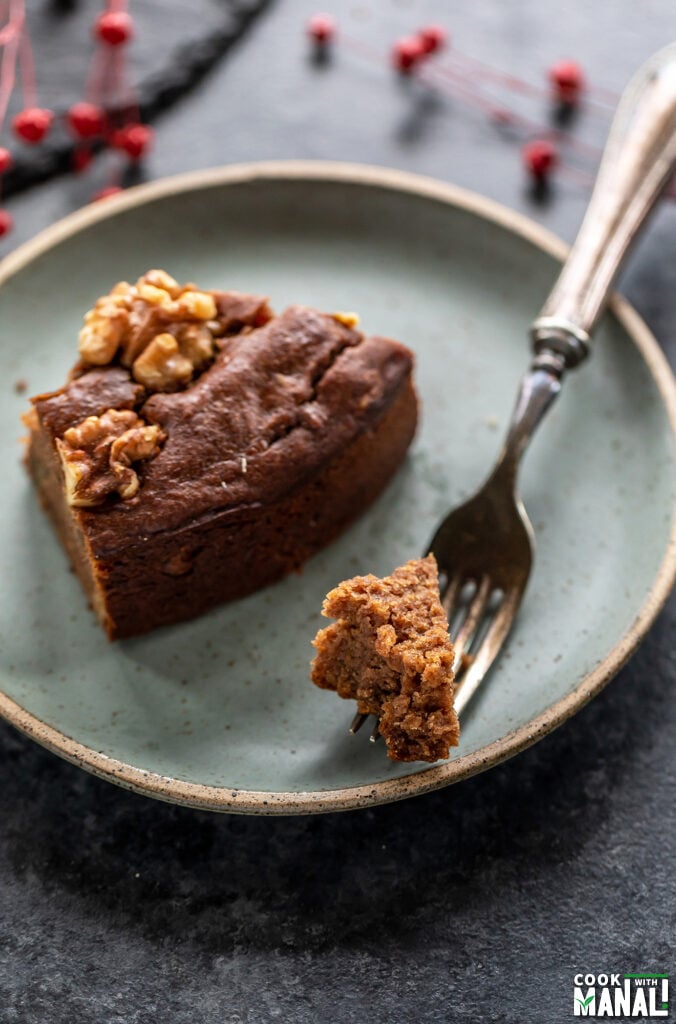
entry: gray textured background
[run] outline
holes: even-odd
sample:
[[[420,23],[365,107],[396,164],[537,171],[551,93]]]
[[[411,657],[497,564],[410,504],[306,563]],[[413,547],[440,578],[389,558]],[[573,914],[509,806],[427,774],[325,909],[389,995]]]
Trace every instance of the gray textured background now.
[[[564,1022],[572,1017],[572,975],[577,971],[669,971],[673,961],[675,647],[676,606],[673,599],[634,658],[606,691],[559,731],[511,762],[451,789],[399,805],[329,817],[273,820],[213,816],[163,805],[117,790],[39,750],[8,727],[0,728],[0,1020],[30,1024],[114,1024],[354,1021],[393,1022]],[[572,239],[587,198],[584,186],[562,178],[547,203],[535,203],[525,187],[515,142],[459,102],[401,86],[386,69],[341,49],[324,69],[309,63],[301,27],[316,5],[308,0],[277,0],[213,74],[156,123],[158,141],[145,169],[149,177],[225,162],[275,157],[354,159],[429,173],[494,197]],[[604,86],[620,90],[635,65],[672,37],[676,26],[671,0],[614,0],[613,4],[425,0],[327,0],[348,32],[386,50],[394,37],[432,19],[447,23],[459,48],[534,79],[557,57],[572,55]],[[664,204],[621,285],[657,334],[674,365],[676,206]],[[105,176],[105,156],[86,179],[65,177],[18,196],[8,204],[18,225],[3,252],[83,202]],[[145,2],[134,66],[145,67],[184,36],[185,3],[162,4]],[[79,4],[57,32],[34,32],[47,77],[66,90],[65,54],[82,46],[81,13],[91,4]],[[577,124],[578,137],[601,144],[606,123],[588,113]],[[509,100],[530,116],[545,117],[543,103]],[[191,6],[209,19],[220,6],[216,1]],[[36,22],[47,15],[37,3],[31,13]]]

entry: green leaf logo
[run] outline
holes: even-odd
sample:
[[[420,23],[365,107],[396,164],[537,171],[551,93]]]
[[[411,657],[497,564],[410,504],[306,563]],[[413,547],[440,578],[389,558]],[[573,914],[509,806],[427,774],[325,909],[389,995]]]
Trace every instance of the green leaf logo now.
[[[593,1001],[594,997],[595,996],[591,995],[586,1000],[582,1000],[578,998],[576,1001],[580,1003],[582,1007],[585,1007]]]

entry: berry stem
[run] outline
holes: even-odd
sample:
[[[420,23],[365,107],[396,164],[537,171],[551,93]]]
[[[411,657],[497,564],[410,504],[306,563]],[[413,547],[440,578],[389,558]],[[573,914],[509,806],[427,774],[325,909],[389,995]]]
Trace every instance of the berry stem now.
[[[111,106],[123,106],[123,100],[124,49],[120,47],[115,47],[110,51],[108,67],[108,77],[106,85],[106,96]]]
[[[346,44],[349,49],[358,56],[379,64],[387,63],[387,59],[380,50],[376,49],[369,44],[360,39],[341,33],[341,40],[343,44]]]
[[[15,84],[17,56],[20,32],[23,22],[23,6],[20,0],[12,0],[9,6],[9,20],[0,34],[0,44],[3,48],[0,69],[0,131],[4,123],[11,95]]]
[[[120,93],[119,102],[128,112],[128,120],[138,124],[141,120],[140,110],[137,92],[133,83],[130,79],[128,73],[128,68],[124,53],[120,52],[119,57],[120,62],[118,72],[118,88]]]
[[[513,90],[527,95],[542,96],[546,90],[528,81],[521,79],[514,75],[492,67],[479,59],[461,51],[454,49],[452,53],[452,58],[456,58],[459,63],[471,66],[475,73],[485,78],[502,84]],[[440,71],[445,69],[454,70],[447,63],[438,65]]]
[[[0,47],[11,41],[20,30],[24,15],[22,5],[15,0],[11,0],[8,4],[6,0],[1,9],[4,16],[8,21],[0,32]]]
[[[38,101],[33,52],[26,21],[24,16],[20,33],[19,55],[20,73],[24,107],[28,108],[37,107]],[[20,5],[24,7],[23,0]]]
[[[85,96],[86,100],[96,105],[100,105],[103,89],[103,85],[106,73],[108,54],[104,48],[97,47],[92,56],[85,86]]]
[[[514,74],[498,69],[467,53],[454,48],[450,57],[451,62],[456,59],[459,63],[472,68],[474,74],[499,83],[514,91],[533,96],[547,97],[551,96],[551,90],[547,88],[521,78]],[[590,104],[599,108],[599,113],[608,114],[608,108],[614,108],[617,104],[619,97],[610,90],[596,86],[590,86],[586,89],[585,102],[586,106]],[[438,67],[448,66],[448,63]]]

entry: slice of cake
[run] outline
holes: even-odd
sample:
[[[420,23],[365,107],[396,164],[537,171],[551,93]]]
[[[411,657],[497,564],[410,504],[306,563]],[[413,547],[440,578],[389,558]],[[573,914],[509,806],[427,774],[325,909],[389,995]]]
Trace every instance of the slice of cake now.
[[[328,594],[322,609],[323,615],[339,620],[320,631],[313,643],[317,650],[311,673],[312,680],[319,687],[336,691],[340,697],[357,700],[358,712],[377,715],[390,759],[398,761],[434,761],[448,757],[450,747],[458,744],[459,724],[453,706],[453,649],[449,636],[446,616],[440,602],[437,566],[433,554],[425,558],[410,561],[383,579],[370,575],[345,581]]]
[[[195,616],[219,602],[241,597],[295,569],[354,520],[383,489],[403,459],[416,427],[417,405],[412,379],[413,355],[396,341],[361,334],[352,315],[331,315],[296,305],[275,317],[264,298],[179,285],[163,271],[150,271],[133,285],[122,282],[95,303],[80,334],[80,359],[64,388],[36,397],[25,419],[30,431],[26,463],[92,605],[111,638],[128,636]]]

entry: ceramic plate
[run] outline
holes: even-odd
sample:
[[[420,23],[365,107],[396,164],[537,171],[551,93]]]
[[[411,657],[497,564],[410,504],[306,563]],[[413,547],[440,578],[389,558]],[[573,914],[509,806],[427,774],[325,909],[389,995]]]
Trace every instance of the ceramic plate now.
[[[316,812],[372,805],[439,787],[491,766],[537,740],[580,707],[612,677],[645,633],[669,590],[674,574],[675,395],[672,376],[650,332],[626,303],[616,299],[598,332],[593,359],[566,380],[565,391],[534,443],[524,467],[521,488],[539,540],[535,568],[520,616],[505,652],[464,718],[461,742],[449,761],[432,766],[391,764],[382,745],[346,734],[353,706],[309,684],[308,669],[322,598],[337,581],[360,572],[386,573],[423,550],[439,518],[478,485],[495,456],[528,355],[527,330],[557,272],[564,247],[539,227],[493,203],[443,184],[395,172],[341,165],[301,163],[233,167],[154,183],[69,217],[5,260],[0,279],[0,327],[4,390],[0,435],[3,489],[0,529],[0,710],[9,721],[55,752],[111,781],[155,797],[205,808],[260,813]],[[308,563],[303,573],[189,623],[126,642],[108,643],[92,615],[19,462],[19,417],[27,402],[13,387],[24,378],[31,394],[60,385],[72,361],[82,313],[119,278],[132,279],[153,265],[203,285],[268,293],[277,309],[294,302],[359,311],[365,331],[393,335],[415,350],[423,422],[409,458],[384,495],[346,535]]]

